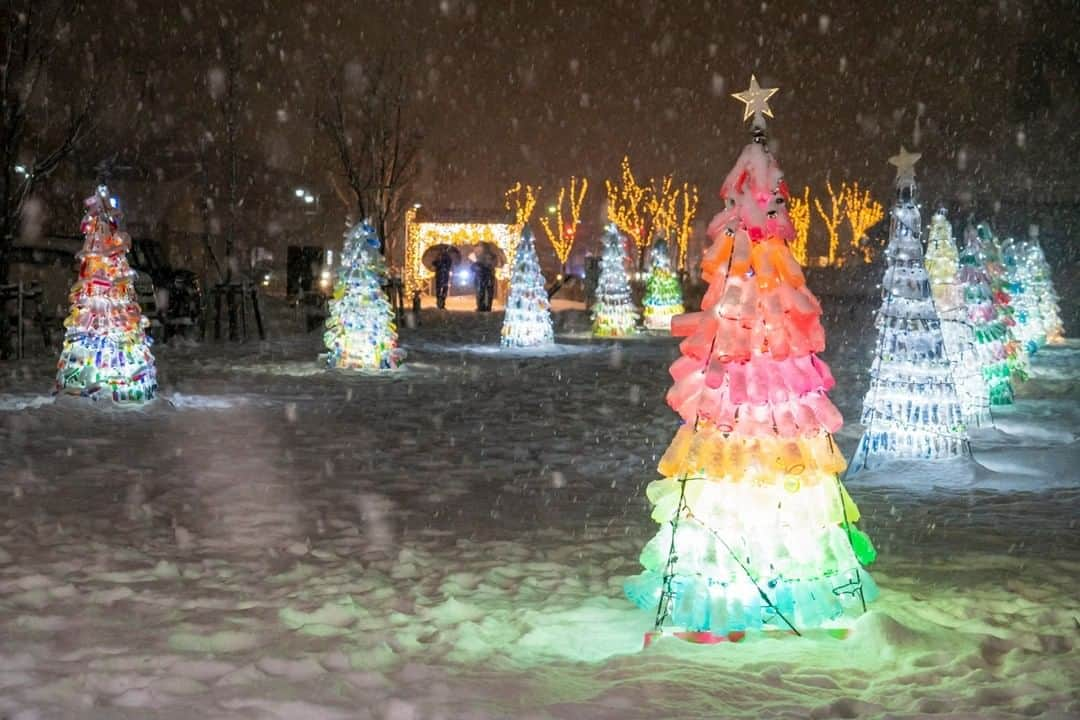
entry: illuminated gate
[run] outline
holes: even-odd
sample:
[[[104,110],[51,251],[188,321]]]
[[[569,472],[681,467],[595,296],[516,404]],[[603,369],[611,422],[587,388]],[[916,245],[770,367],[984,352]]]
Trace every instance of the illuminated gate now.
[[[414,291],[421,290],[435,274],[422,263],[423,253],[431,247],[440,244],[455,246],[467,246],[486,242],[502,250],[507,262],[495,270],[496,278],[501,283],[508,281],[515,248],[521,232],[521,226],[503,223],[481,222],[429,222],[416,220],[417,207],[407,210],[405,221],[406,235],[404,282],[406,297],[410,297]]]

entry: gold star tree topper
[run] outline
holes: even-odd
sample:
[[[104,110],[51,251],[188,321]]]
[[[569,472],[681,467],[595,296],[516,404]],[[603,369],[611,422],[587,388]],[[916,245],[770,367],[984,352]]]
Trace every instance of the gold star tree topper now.
[[[914,183],[914,165],[921,157],[921,153],[910,153],[902,145],[899,154],[889,158],[888,162],[897,168],[896,184]]]
[[[756,80],[756,76],[752,74],[749,89],[745,91],[731,95],[745,104],[743,121],[750,117],[754,117],[753,125],[764,125],[764,120],[762,116],[773,117],[773,113],[766,102],[777,92],[779,88],[761,88]]]

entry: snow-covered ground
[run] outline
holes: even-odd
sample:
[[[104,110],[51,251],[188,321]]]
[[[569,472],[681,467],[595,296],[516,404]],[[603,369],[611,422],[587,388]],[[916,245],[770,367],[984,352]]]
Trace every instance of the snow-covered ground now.
[[[53,357],[0,365],[0,718],[40,718],[535,718],[1080,717],[1080,402],[1080,344],[1041,352],[1016,407],[997,411],[997,427],[976,433],[973,461],[887,468],[850,479],[849,488],[881,553],[874,572],[883,594],[843,640],[816,638],[756,639],[735,645],[697,646],[666,639],[643,651],[641,642],[653,619],[622,598],[621,581],[637,570],[637,553],[654,532],[643,491],[677,424],[663,400],[676,342],[658,335],[615,343],[587,341],[581,313],[557,313],[563,346],[543,354],[497,351],[499,314],[431,312],[402,333],[408,364],[385,374],[347,374],[318,368],[319,332],[244,346],[182,345],[156,348],[164,401],[146,411],[105,411],[48,399]],[[872,343],[862,307],[850,306],[828,318],[829,360],[839,382],[833,396],[847,418],[857,418]],[[850,453],[861,429],[852,422],[837,438]]]

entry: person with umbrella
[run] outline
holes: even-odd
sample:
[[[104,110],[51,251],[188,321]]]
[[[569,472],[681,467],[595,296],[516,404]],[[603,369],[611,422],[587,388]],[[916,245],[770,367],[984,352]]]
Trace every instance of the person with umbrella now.
[[[433,263],[435,274],[436,300],[438,309],[445,309],[447,295],[449,288],[451,271],[454,261],[447,245],[442,245]]]

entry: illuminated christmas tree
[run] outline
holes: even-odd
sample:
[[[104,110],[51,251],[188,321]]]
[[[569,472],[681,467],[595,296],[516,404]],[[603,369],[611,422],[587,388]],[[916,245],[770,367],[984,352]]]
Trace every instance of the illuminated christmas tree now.
[[[1000,243],[987,224],[981,223],[975,229],[975,247],[979,261],[989,279],[993,302],[997,310],[998,317],[1005,326],[1006,336],[1004,343],[1006,358],[1014,384],[1028,380],[1028,362],[1027,353],[1016,336],[1016,310],[1013,306],[1011,294],[1013,287],[1003,264]]]
[[[1011,341],[1007,328],[999,316],[997,306],[993,300],[993,292],[981,256],[981,245],[974,227],[968,226],[964,232],[965,244],[959,255],[958,281],[963,289],[963,297],[969,323],[973,328],[982,377],[987,386],[990,405],[1007,405],[1013,402],[1013,390],[1010,367],[1007,356],[1006,344]]]
[[[1050,277],[1050,269],[1038,240],[1037,227],[1033,227],[1029,239],[1018,241],[1010,239],[1002,249],[1002,257],[1013,295],[1017,324],[1014,330],[1017,339],[1028,353],[1033,354],[1046,343],[1059,343],[1063,341],[1057,296]]]
[[[761,89],[752,77],[750,90],[735,96],[747,103],[746,117],[753,116],[753,140],[744,149],[720,189],[726,208],[711,221],[707,232],[713,244],[701,262],[702,276],[710,284],[699,311],[675,317],[671,334],[682,337],[680,358],[669,368],[674,381],[666,400],[684,421],[658,465],[663,478],[649,484],[647,491],[660,530],[640,554],[644,572],[625,581],[627,597],[644,609],[656,611],[655,633],[670,632],[698,643],[737,638],[746,630],[771,629],[797,632],[826,625],[876,596],[876,586],[860,565],[872,562],[876,553],[868,537],[854,526],[860,513],[839,480],[846,462],[830,435],[842,426],[842,418],[825,393],[835,384],[828,367],[815,355],[825,347],[820,308],[787,244],[795,235],[787,210],[788,191],[780,169],[767,144],[764,118],[773,89]]]
[[[650,270],[646,280],[646,288],[643,303],[643,314],[645,326],[651,329],[669,329],[672,317],[684,312],[682,301],[682,288],[678,277],[673,271],[666,241],[661,237],[655,240],[650,250]]]
[[[897,199],[891,211],[890,237],[885,252],[887,267],[882,284],[882,303],[876,315],[877,343],[861,420],[865,428],[851,464],[851,472],[873,467],[885,461],[900,458],[945,458],[969,453],[967,434],[942,330],[923,257],[921,238],[921,222],[913,164],[921,157],[901,148],[901,152],[888,161],[898,168],[896,183]]]
[[[632,299],[626,267],[627,257],[624,240],[613,223],[609,223],[605,229],[596,298],[592,311],[593,335],[604,337],[624,336],[635,332],[638,319],[638,313]]]
[[[1037,298],[1027,285],[1028,277],[1025,266],[1027,250],[1026,244],[1009,237],[1000,246],[1000,259],[1004,269],[1005,285],[1010,296],[1016,323],[1013,329],[1013,334],[1026,355],[1034,354],[1045,342],[1045,332],[1043,328]]]
[[[111,398],[114,402],[126,404],[144,403],[154,398],[157,390],[155,362],[149,348],[151,341],[145,331],[148,324],[137,301],[134,285],[135,274],[128,264],[127,253],[131,247],[130,236],[120,230],[121,215],[115,198],[110,197],[106,186],[100,186],[94,195],[85,200],[86,213],[80,226],[85,238],[83,248],[76,256],[80,261],[79,276],[69,294],[71,309],[65,321],[65,337],[59,361],[55,392],[93,398]]]
[[[982,368],[991,358],[982,354],[990,348],[976,342],[975,327],[969,319],[964,287],[959,279],[959,254],[945,210],[941,208],[932,218],[925,261],[926,270],[929,277],[947,354],[950,361],[965,423],[972,428],[990,421],[988,385],[983,381]]]
[[[515,252],[510,277],[510,286],[501,333],[502,337],[501,344],[505,347],[528,347],[551,344],[554,338],[549,300],[534,244],[532,232],[526,226],[523,230]]]
[[[379,240],[375,229],[365,220],[347,232],[336,285],[329,306],[324,342],[329,351],[327,358],[329,367],[344,369],[387,369],[396,367],[403,354],[397,348],[397,335],[393,309],[382,287],[386,277],[386,266],[379,249]]]
[[[1026,251],[1023,260],[1025,282],[1034,297],[1045,338],[1046,344],[1060,344],[1064,342],[1063,329],[1060,313],[1058,296],[1052,282],[1051,269],[1046,259],[1038,238],[1038,227],[1032,227],[1031,235],[1026,244]]]

